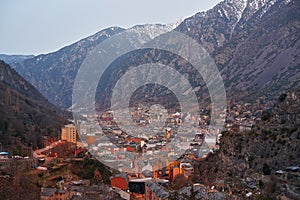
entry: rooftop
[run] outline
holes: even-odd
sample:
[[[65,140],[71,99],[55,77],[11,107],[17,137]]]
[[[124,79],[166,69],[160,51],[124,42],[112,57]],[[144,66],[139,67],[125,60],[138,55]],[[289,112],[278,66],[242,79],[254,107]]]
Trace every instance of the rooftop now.
[[[164,199],[169,197],[169,193],[166,191],[165,191],[163,187],[153,182],[147,182],[146,185],[148,187],[159,197]]]
[[[54,195],[54,193],[58,190],[55,188],[42,188],[41,196],[45,196],[50,197]]]

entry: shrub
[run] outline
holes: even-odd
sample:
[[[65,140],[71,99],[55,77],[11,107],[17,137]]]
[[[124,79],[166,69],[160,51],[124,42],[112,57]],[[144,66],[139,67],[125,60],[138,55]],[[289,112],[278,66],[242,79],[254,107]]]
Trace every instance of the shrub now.
[[[265,121],[269,120],[271,116],[270,112],[269,112],[266,110],[265,109],[262,113],[262,115],[261,119],[264,121]]]
[[[263,166],[263,174],[266,175],[270,175],[271,174],[271,170],[268,164],[265,163]]]
[[[264,182],[261,180],[259,180],[259,188],[262,189],[264,188]]]
[[[278,101],[279,103],[284,102],[287,96],[287,94],[281,94],[278,99]]]

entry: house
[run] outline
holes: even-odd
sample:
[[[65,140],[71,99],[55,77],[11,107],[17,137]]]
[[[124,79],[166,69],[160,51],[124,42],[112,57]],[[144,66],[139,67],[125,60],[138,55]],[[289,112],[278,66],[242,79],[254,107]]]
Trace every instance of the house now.
[[[283,170],[279,170],[275,172],[277,173],[275,174],[279,175],[283,175],[285,172]]]
[[[192,165],[190,160],[188,159],[185,159],[181,160],[179,167],[180,167],[180,174],[182,174],[187,177],[191,176],[193,174],[194,170],[193,165]]]
[[[153,181],[152,180],[151,176],[150,178],[142,178],[130,179],[129,182],[129,190],[131,193],[144,194],[145,194],[145,183]]]
[[[43,200],[68,200],[70,199],[69,194],[70,193],[66,190],[53,188],[42,188],[41,190],[40,199]]]
[[[298,166],[288,166],[290,167],[286,167],[286,171],[289,171],[296,172],[300,169],[299,168]]]
[[[62,189],[58,189],[55,194],[56,194],[56,200],[68,200],[69,199],[69,195],[67,194],[69,194],[66,190]]]
[[[9,154],[11,153],[8,152],[0,152],[0,159],[4,159],[9,158]]]
[[[169,174],[169,178],[170,180],[174,180],[175,177],[180,174],[180,168],[176,166],[174,166],[170,168]]]
[[[128,179],[127,174],[123,173],[121,174],[119,174],[111,178],[111,187],[116,187],[122,190],[128,190]]]
[[[179,195],[182,196],[184,195],[189,196],[191,195],[191,190],[192,188],[190,187],[193,187],[194,191],[198,194],[196,194],[196,199],[206,199],[207,192],[206,191],[206,187],[204,185],[200,184],[193,184],[195,185],[191,186],[185,187],[179,190]]]
[[[225,195],[223,193],[219,192],[216,190],[207,190],[207,197],[205,198],[212,200],[220,200],[225,199]]]
[[[146,200],[167,200],[169,196],[169,194],[163,187],[156,183],[152,182],[147,182],[145,188],[145,194]]]
[[[56,188],[41,188],[41,192],[40,196],[41,198],[39,199],[44,200],[56,200],[56,196],[55,194],[57,190]]]
[[[73,197],[74,195],[77,196],[83,197],[85,192],[85,186],[82,186],[74,185],[69,188],[70,196]]]

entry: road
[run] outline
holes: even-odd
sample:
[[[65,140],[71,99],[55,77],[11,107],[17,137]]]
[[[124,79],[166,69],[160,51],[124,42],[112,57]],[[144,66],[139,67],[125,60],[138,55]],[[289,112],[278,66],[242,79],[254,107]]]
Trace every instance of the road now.
[[[46,156],[41,153],[48,150],[49,150],[53,148],[54,148],[60,144],[61,144],[61,141],[60,140],[56,142],[54,142],[51,144],[41,149],[36,149],[38,150],[33,151],[33,157],[36,158],[43,158]]]

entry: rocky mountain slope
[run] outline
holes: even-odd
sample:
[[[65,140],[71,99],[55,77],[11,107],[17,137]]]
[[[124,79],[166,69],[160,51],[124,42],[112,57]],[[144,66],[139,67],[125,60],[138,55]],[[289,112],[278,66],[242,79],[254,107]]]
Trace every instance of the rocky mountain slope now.
[[[210,154],[204,160],[200,161],[199,168],[199,181],[209,184],[215,183],[216,180],[236,179],[244,179],[252,176],[255,174],[267,175],[272,174],[279,170],[284,170],[289,166],[295,166],[299,165],[300,161],[299,157],[300,153],[300,149],[299,145],[300,139],[300,108],[300,89],[299,87],[286,94],[280,95],[277,103],[275,104],[273,112],[269,114],[261,121],[249,132],[239,133],[241,132],[225,132],[222,137],[220,143],[220,149],[215,152],[217,153]]]
[[[27,80],[37,88],[50,102],[63,108],[68,108],[71,104],[71,97],[73,84],[78,70],[82,62],[90,51],[101,42],[105,40],[111,36],[124,30],[124,29],[117,27],[113,27],[101,31],[91,36],[64,48],[52,53],[43,55],[39,55],[30,59],[28,59],[21,63],[15,65],[16,70]]]
[[[295,86],[299,85],[300,73],[299,62],[299,37],[300,15],[299,2],[294,0],[224,0],[213,8],[205,12],[198,13],[192,17],[184,20],[176,29],[176,30],[186,34],[201,44],[210,54],[214,58],[223,78],[227,92],[228,97],[243,93],[254,99],[262,95],[270,97],[275,99],[277,95]],[[62,49],[56,52],[44,55],[40,55],[25,61],[15,66],[17,71],[53,103],[63,108],[69,108],[71,105],[71,97],[73,84],[78,68],[88,53],[101,42],[108,38],[112,35],[124,31],[123,29],[115,27],[101,31],[94,35]],[[200,77],[193,80],[193,87],[203,86],[204,84]],[[186,73],[193,73],[187,67]],[[180,68],[185,68],[187,64],[183,64]]]
[[[276,0],[245,0],[239,1],[231,0],[227,0],[222,2],[209,11],[205,12],[199,13],[192,17],[187,19],[177,27],[177,30],[187,34],[202,44],[215,60],[223,77],[227,92],[229,96],[243,91],[255,93],[260,92],[257,96],[262,95],[267,95],[275,98],[282,92],[299,85],[300,72],[299,63],[299,47],[300,9],[298,1]]]
[[[18,152],[17,146],[24,144],[35,147],[42,145],[42,136],[45,135],[58,136],[61,127],[66,121],[66,113],[64,113],[57,107],[48,102],[41,94],[41,93],[25,80],[13,69],[2,61],[0,61],[0,137],[1,148]]]
[[[206,49],[214,59],[221,73],[227,92],[227,98],[239,96],[243,96],[245,101],[254,101],[260,97],[266,97],[270,100],[276,100],[279,94],[292,88],[300,85],[300,60],[298,55],[300,46],[298,29],[300,24],[299,17],[300,8],[298,3],[294,1],[273,0],[265,1],[252,0],[244,1],[234,1],[223,1],[212,9],[206,12],[199,13],[192,17],[185,20],[175,29],[187,35],[194,39]],[[208,91],[202,78],[198,76],[193,72],[193,68],[183,60],[171,54],[160,51],[149,51],[135,53],[117,61],[110,66],[111,73],[106,75],[106,80],[101,83],[101,87],[97,92],[102,95],[97,98],[102,103],[105,101],[109,102],[112,90],[115,84],[130,67],[148,63],[160,63],[174,68],[186,77],[194,88],[201,88],[196,92],[199,99],[204,100]],[[143,99],[146,95],[159,99],[161,94],[167,94],[157,87],[143,87],[135,99]],[[163,98],[159,103],[166,102]],[[171,98],[166,97],[166,99],[175,99]]]
[[[80,66],[84,60],[94,48],[98,46],[100,43],[114,35],[120,33],[126,29],[118,27],[112,27],[103,30],[93,35],[71,45],[63,48],[56,52],[44,55],[41,55],[28,59],[21,63],[14,65],[17,71],[27,80],[31,83],[52,103],[65,109],[71,107],[71,98],[74,81]],[[140,36],[141,42],[146,41],[162,33],[173,29],[172,25],[155,25],[148,24],[144,25],[137,25],[129,29],[133,34],[137,34]],[[149,31],[142,36],[138,33],[144,32],[145,28]],[[158,29],[155,27],[157,26],[161,27]]]

